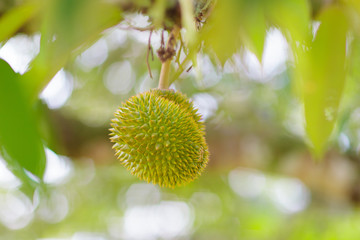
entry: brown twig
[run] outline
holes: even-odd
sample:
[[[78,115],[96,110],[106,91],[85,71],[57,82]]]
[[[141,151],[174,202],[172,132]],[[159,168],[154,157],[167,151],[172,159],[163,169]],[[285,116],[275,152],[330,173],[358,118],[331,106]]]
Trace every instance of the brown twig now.
[[[180,66],[180,60],[181,52],[183,49],[183,43],[181,33],[179,34],[180,44],[180,45],[176,58],[175,62],[179,65],[177,66]]]
[[[119,26],[119,29],[124,30],[135,30],[143,32],[146,31],[152,31],[154,30],[154,26],[150,25],[152,26],[144,27],[139,27],[128,25],[130,26],[125,27]]]
[[[154,30],[151,30],[149,35],[148,46],[147,51],[146,62],[149,74],[151,79],[153,78],[151,68],[149,62],[149,57],[151,51],[152,56],[152,60],[154,60],[152,48],[151,43],[151,39],[153,31]]]
[[[162,65],[160,75],[159,84],[158,88],[161,89],[167,89],[170,85],[170,79],[169,81],[170,73],[170,68],[172,59],[176,52],[175,49],[176,44],[178,36],[180,32],[180,28],[179,27],[175,25],[170,34],[168,40],[166,48],[162,55],[160,55],[164,49],[160,48],[158,52],[160,60],[162,61]]]
[[[161,41],[161,47],[165,47],[164,36],[164,30],[162,30]]]

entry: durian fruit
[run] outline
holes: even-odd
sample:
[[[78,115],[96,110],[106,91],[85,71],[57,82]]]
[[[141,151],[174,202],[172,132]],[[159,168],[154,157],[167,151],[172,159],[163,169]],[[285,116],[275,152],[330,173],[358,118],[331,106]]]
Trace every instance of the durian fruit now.
[[[178,92],[171,90],[166,90],[154,89],[132,97],[121,106],[115,113],[115,117],[112,121],[111,136],[111,140],[114,144],[113,146],[120,161],[132,174],[143,180],[157,184],[163,187],[172,187],[184,185],[198,177],[207,165],[209,153],[205,139],[204,126],[201,117],[186,96]]]
[[[174,90],[152,89],[151,89],[150,92],[155,94],[157,96],[162,97],[169,100],[174,102],[189,113],[195,122],[202,131],[204,131],[204,125],[202,121],[201,120],[202,116],[198,113],[198,111],[193,105],[191,101],[183,94],[179,92],[175,92]]]

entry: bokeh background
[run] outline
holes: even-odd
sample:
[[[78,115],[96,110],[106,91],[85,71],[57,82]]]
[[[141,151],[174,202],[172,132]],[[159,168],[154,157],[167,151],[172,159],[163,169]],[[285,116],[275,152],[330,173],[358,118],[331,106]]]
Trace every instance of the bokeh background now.
[[[145,27],[149,25],[149,18],[141,13],[126,14],[121,24],[110,28],[66,63],[40,94],[40,99],[36,102],[37,120],[46,148],[45,189],[36,189],[32,195],[22,191],[22,183],[9,169],[6,162],[0,156],[0,239],[71,240],[162,239],[197,239],[216,240],[220,239],[273,240],[325,240],[337,239],[356,240],[360,238],[360,213],[358,208],[360,201],[360,117],[359,84],[360,44],[355,38],[352,43],[353,55],[349,56],[351,67],[348,74],[339,120],[333,135],[329,150],[321,161],[314,159],[306,145],[302,104],[295,94],[293,80],[294,58],[286,38],[278,28],[270,27],[266,32],[264,50],[261,61],[245,47],[222,66],[215,63],[207,54],[200,52],[197,57],[198,66],[183,74],[170,87],[186,94],[202,114],[206,125],[206,137],[210,151],[210,162],[202,176],[187,186],[171,189],[161,188],[138,180],[125,170],[116,159],[108,138],[110,121],[116,108],[131,96],[157,86],[161,64],[157,58],[150,62],[153,78],[149,76],[146,61],[149,32],[135,30],[128,26]],[[0,58],[9,63],[15,72],[22,74],[28,71],[30,63],[40,52],[41,33],[30,28],[21,30],[6,41],[0,43]],[[161,30],[152,33],[151,44],[155,50],[160,47]],[[13,1],[1,1],[0,7],[7,10],[13,7]],[[319,23],[315,21],[312,25],[315,33]],[[23,143],[19,137],[19,146]]]

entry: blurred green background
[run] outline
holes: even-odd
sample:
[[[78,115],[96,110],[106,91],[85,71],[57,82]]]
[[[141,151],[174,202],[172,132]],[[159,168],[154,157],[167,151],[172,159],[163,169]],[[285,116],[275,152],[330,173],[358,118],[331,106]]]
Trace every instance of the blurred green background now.
[[[185,24],[182,34],[186,46],[179,53],[178,61],[173,64],[172,73],[194,66],[183,72],[170,87],[186,94],[202,114],[206,125],[206,137],[210,152],[210,162],[203,175],[189,185],[174,189],[164,189],[138,180],[125,170],[116,159],[108,138],[111,118],[119,104],[135,94],[157,87],[161,63],[156,57],[149,62],[153,77],[149,76],[146,59],[150,32],[142,28],[154,27],[150,42],[155,54],[160,45],[163,28],[169,29],[178,22],[179,1],[74,0],[0,0],[0,181],[0,239],[29,240],[203,239],[286,240],[356,240],[360,238],[360,98],[359,94],[360,60],[360,4],[355,0],[340,1],[264,0],[225,0],[206,10],[204,1],[196,1],[191,16],[204,19],[197,21],[198,31],[193,32]],[[315,93],[307,91],[314,83],[320,90]]]

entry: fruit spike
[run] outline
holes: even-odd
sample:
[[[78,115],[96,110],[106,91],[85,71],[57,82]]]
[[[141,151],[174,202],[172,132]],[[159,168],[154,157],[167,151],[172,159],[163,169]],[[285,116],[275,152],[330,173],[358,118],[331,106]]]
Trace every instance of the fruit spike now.
[[[153,89],[132,97],[119,108],[115,113],[115,117],[112,121],[111,140],[114,143],[113,148],[121,163],[134,175],[143,180],[157,184],[163,187],[173,187],[184,185],[200,176],[207,164],[209,155],[207,146],[204,135],[204,125],[201,120],[201,116],[193,106],[193,104],[182,94],[173,90],[167,90]]]

